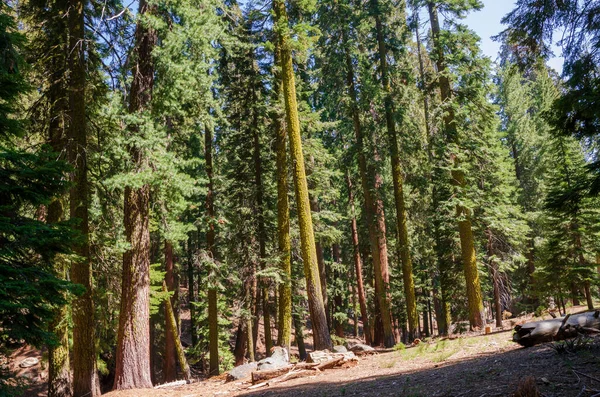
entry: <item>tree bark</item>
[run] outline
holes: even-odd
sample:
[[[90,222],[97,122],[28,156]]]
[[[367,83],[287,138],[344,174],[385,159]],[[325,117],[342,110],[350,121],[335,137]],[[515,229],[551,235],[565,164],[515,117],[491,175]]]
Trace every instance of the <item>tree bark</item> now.
[[[279,286],[278,323],[278,337],[277,344],[285,348],[289,352],[291,343],[292,321],[292,295],[291,272],[291,254],[290,223],[288,189],[288,173],[286,143],[287,133],[280,112],[274,111],[272,116],[276,138],[277,198],[277,224],[279,263],[283,276],[282,282]],[[274,79],[274,90],[278,103],[281,99],[282,92],[281,77],[276,67]],[[277,33],[275,51],[275,61],[278,66],[281,53],[279,36]]]
[[[299,316],[295,314],[294,319],[295,337],[298,348],[300,361],[304,361],[307,357],[307,353],[304,340],[302,321],[301,321]]]
[[[71,263],[70,276],[72,282],[83,285],[86,290],[84,294],[74,299],[72,305],[73,331],[73,393],[74,397],[100,395],[99,381],[96,369],[95,330],[92,274],[89,241],[89,190],[87,172],[87,140],[85,94],[86,77],[85,54],[84,0],[69,0],[68,24],[69,28],[69,112],[70,116],[68,154],[73,170],[71,179],[73,183],[70,192],[70,219],[77,219],[76,228],[82,238],[74,244],[74,251],[79,257]]]
[[[177,324],[172,304],[171,303],[171,298],[165,300],[166,313],[165,314],[167,319],[165,328],[169,330],[168,335],[172,340],[172,344],[175,350],[177,359],[184,375],[184,379],[188,380],[191,378],[191,374],[189,366],[186,359],[179,335]],[[167,282],[163,280],[163,292],[168,292]],[[176,380],[177,376],[175,370],[175,378],[172,380]]]
[[[351,216],[351,229],[353,249],[353,256],[355,269],[357,292],[363,326],[363,331],[365,338],[365,343],[369,345],[372,343],[371,339],[367,307],[363,281],[362,268],[362,263],[360,255],[360,249],[359,244],[357,223],[355,213],[354,196],[352,183],[348,170],[346,173],[346,180],[348,188],[349,200]]]
[[[254,147],[253,156],[254,163],[256,195],[257,226],[260,266],[263,271],[266,267],[266,238],[267,240],[264,218],[262,171],[262,161],[260,151],[260,138],[258,124],[258,118],[255,111],[253,117],[253,141]],[[261,280],[262,288],[264,329],[266,350],[268,357],[273,345],[272,339],[269,301],[270,294],[267,280]]]
[[[174,381],[177,379],[177,373],[176,360],[177,362],[175,340],[178,335],[171,335],[172,329],[170,325],[169,310],[173,310],[165,302],[165,351],[163,365],[164,382],[166,383]],[[173,248],[171,242],[165,241],[164,251],[165,259],[165,283],[167,290],[171,292],[174,291],[173,257]],[[172,306],[174,299],[170,298],[169,300]]]
[[[190,330],[192,346],[195,347],[197,343],[197,338],[195,314],[196,291],[195,280],[195,260],[196,250],[194,232],[190,232],[188,239],[188,296],[190,312]]]
[[[461,247],[461,252],[464,274],[466,282],[470,325],[472,329],[484,327],[485,321],[481,289],[478,272],[475,249],[470,216],[470,211],[462,205],[456,205],[456,217],[458,223]],[[440,28],[437,7],[432,1],[428,3],[434,48],[437,58],[438,80],[442,104],[447,105],[443,118],[447,141],[458,145],[458,136],[456,128],[455,113],[450,103],[451,99],[451,88],[445,56],[440,39]],[[460,168],[458,157],[452,154],[453,168],[451,172],[452,184],[464,191],[466,184],[464,172]]]
[[[68,397],[73,396],[69,354],[69,329],[67,320],[68,316],[68,307],[64,305],[56,308],[55,317],[48,329],[56,335],[58,345],[48,345],[48,397]],[[49,143],[55,153],[62,153],[65,143],[65,126],[64,117],[68,107],[67,99],[64,93],[64,87],[61,83],[66,73],[66,60],[64,55],[66,48],[64,38],[67,32],[66,26],[61,25],[61,31],[65,33],[56,39],[53,47],[58,51],[51,57],[52,66],[51,83],[48,91],[49,111]],[[64,212],[63,202],[59,196],[48,205],[45,220],[49,225],[63,220]],[[59,255],[55,259],[53,264],[55,275],[62,280],[67,279],[68,265],[65,258]]]
[[[404,292],[407,308],[409,331],[409,341],[419,336],[418,319],[410,247],[408,237],[407,218],[403,192],[403,178],[398,149],[398,140],[394,116],[395,111],[392,99],[387,60],[387,48],[383,23],[382,23],[378,0],[371,0],[375,18],[380,68],[381,81],[384,94],[384,103],[387,132],[390,155],[396,212],[396,224],[398,236],[400,256],[402,265]],[[388,329],[386,313],[390,311],[391,301],[388,290],[387,281],[384,285],[385,292],[381,303],[385,340],[385,347],[392,347],[395,343],[391,329]],[[397,7],[401,14],[405,15],[405,4],[403,0]],[[406,18],[402,16],[400,20]]]
[[[600,333],[600,311],[589,311],[577,314],[567,315],[563,318],[558,318],[547,320],[527,323],[515,326],[513,337],[513,341],[518,343],[523,346],[527,347],[546,342],[566,339],[582,334],[590,333],[595,334]]]
[[[126,239],[131,248],[123,255],[123,271],[119,326],[117,344],[116,364],[114,389],[146,388],[152,387],[150,361],[149,317],[150,252],[149,213],[150,188],[147,184],[137,188],[125,186],[124,197],[124,220]],[[147,109],[151,102],[154,77],[154,66],[151,54],[157,40],[157,33],[143,22],[139,21],[136,28],[135,37],[136,42],[132,72],[133,78],[129,100],[129,112],[133,114]],[[141,148],[130,146],[129,151],[135,168],[140,171],[148,166]],[[138,16],[152,12],[151,8],[145,0],[140,0]],[[129,134],[139,134],[138,126],[129,126]]]
[[[208,230],[206,235],[207,251],[212,261],[216,260],[215,243],[216,234],[215,228],[214,189],[213,166],[213,139],[212,130],[206,125],[205,132],[205,161],[208,180],[208,189],[206,199],[206,211],[209,221]],[[219,375],[220,371],[219,364],[219,346],[218,323],[218,308],[217,310],[218,298],[217,289],[216,285],[209,285],[207,297],[208,302],[209,340],[209,352],[210,356],[209,365],[209,374],[212,376]],[[210,278],[215,282],[213,273]]]
[[[323,302],[325,309],[328,328],[331,329],[332,327],[332,318],[331,318],[327,287],[327,271],[324,256],[324,251],[322,246],[319,240],[315,240],[315,247],[320,280],[321,289],[323,298]],[[310,203],[310,208],[312,213],[317,213],[320,211],[316,197],[309,195]],[[311,155],[311,163],[314,163],[314,160]]]
[[[502,321],[502,309],[500,299],[500,291],[498,270],[498,265],[493,258],[494,257],[493,236],[492,232],[489,229],[485,232],[488,236],[487,252],[492,279],[494,300],[494,307],[495,313],[496,327],[500,328],[503,326]]]
[[[304,266],[310,315],[313,329],[314,349],[327,349],[333,346],[327,325],[325,309],[323,301],[316,255],[314,234],[310,206],[300,131],[296,93],[295,80],[293,67],[291,41],[285,4],[283,0],[274,0],[274,4],[276,20],[275,24],[277,29],[281,46],[281,59],[282,81],[286,113],[286,123],[288,130],[297,205],[301,244],[301,249]]]
[[[55,312],[55,317],[50,325],[50,331],[54,333],[58,341],[58,345],[48,345],[48,397],[69,397],[73,394],[70,368],[69,349],[69,330],[67,318],[68,318],[68,307],[65,305],[57,308]],[[49,224],[60,222],[63,216],[63,206],[60,199],[54,199],[48,207],[46,221]],[[66,279],[68,266],[65,259],[59,255],[55,258],[54,267],[55,275],[61,279]]]

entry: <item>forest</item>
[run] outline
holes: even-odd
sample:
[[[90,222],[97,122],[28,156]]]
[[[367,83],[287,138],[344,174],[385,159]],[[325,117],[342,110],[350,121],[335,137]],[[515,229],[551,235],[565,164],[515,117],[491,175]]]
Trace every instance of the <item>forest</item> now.
[[[32,0],[4,0],[0,5],[0,395],[17,396],[27,388],[4,363],[17,348],[27,345],[44,352],[47,394],[52,397],[95,396],[114,390],[147,388],[184,378],[216,376],[244,363],[258,361],[280,347],[304,360],[311,351],[331,350],[351,337],[380,349],[403,348],[428,338],[482,334],[485,328],[502,329],[504,320],[529,313],[542,314],[578,306],[592,310],[600,298],[600,0],[517,0],[494,40],[502,46],[497,60],[483,54],[480,37],[463,22],[466,16],[483,8],[480,0]],[[565,58],[562,71],[553,70],[547,63],[555,55]]]

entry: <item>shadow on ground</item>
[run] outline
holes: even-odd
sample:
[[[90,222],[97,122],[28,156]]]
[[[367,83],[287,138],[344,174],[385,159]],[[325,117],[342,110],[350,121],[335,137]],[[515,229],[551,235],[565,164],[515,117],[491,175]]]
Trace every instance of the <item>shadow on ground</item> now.
[[[453,360],[442,363],[433,368],[412,370],[408,367],[411,363],[398,360],[394,365],[395,372],[379,376],[356,372],[360,366],[348,371],[348,376],[325,373],[313,379],[298,379],[255,391],[239,394],[245,396],[277,396],[286,397],[309,396],[452,396],[475,396],[479,397],[502,396],[511,396],[517,389],[519,381],[529,376],[533,376],[543,396],[589,396],[600,392],[600,347],[597,343],[596,347],[570,354],[559,355],[549,344],[527,349],[523,348],[502,353],[489,353],[462,360]],[[388,353],[385,360],[393,360],[395,353]],[[577,375],[576,371],[589,377]]]

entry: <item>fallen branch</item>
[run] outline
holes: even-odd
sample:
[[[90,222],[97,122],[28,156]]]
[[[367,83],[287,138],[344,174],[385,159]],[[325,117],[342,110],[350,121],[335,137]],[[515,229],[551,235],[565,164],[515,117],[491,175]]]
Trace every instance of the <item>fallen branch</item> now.
[[[576,370],[571,370],[575,373],[588,378],[589,379],[593,380],[599,383],[600,383],[600,379],[594,377],[581,372]]]
[[[193,383],[193,381],[192,379],[188,379],[186,380],[180,380],[163,384],[155,386],[154,385],[154,389],[160,389],[164,388],[175,387],[188,384]]]

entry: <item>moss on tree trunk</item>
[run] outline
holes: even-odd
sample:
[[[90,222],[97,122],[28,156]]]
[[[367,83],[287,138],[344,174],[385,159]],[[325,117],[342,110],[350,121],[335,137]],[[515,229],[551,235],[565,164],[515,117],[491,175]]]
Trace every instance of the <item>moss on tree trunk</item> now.
[[[294,183],[300,233],[302,260],[303,258],[309,307],[313,331],[314,348],[318,350],[332,348],[332,343],[327,323],[320,282],[319,272],[316,255],[314,234],[310,206],[302,146],[292,57],[291,41],[285,4],[282,0],[275,0],[274,4],[276,19],[276,27],[279,38],[281,53],[280,60],[284,98],[286,113],[286,123],[288,131],[291,157],[292,161]]]

